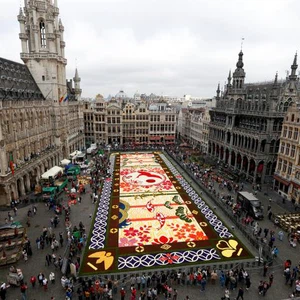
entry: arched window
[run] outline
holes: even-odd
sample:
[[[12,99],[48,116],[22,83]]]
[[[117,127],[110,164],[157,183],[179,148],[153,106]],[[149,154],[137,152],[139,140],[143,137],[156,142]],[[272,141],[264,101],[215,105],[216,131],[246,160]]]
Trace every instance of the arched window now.
[[[46,30],[44,21],[42,21],[44,20],[40,21],[40,36],[41,46],[42,48],[46,48],[47,44],[46,46]]]

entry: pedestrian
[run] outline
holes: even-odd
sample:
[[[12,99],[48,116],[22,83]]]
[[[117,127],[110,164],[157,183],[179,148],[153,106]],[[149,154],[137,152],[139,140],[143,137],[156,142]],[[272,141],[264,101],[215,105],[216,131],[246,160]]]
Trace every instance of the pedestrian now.
[[[223,300],[230,300],[230,292],[228,288],[225,288],[224,295],[224,296],[220,298]]]
[[[246,277],[246,290],[250,290],[249,289],[251,285],[251,282],[250,277],[248,274]]]
[[[40,272],[37,277],[38,279],[39,285],[42,286],[43,284],[44,274],[41,272]]]
[[[44,277],[43,282],[44,291],[47,291],[48,287],[48,281],[46,277]]]
[[[281,241],[283,241],[284,234],[283,231],[279,231],[278,234],[278,239]]]
[[[201,281],[201,290],[199,291],[205,291],[206,284],[207,282],[205,278],[203,277]]]
[[[28,259],[28,257],[26,249],[25,249],[21,252],[23,253],[23,257],[25,262],[26,263]]]
[[[273,271],[269,276],[269,287],[271,287],[273,283],[274,278]]]
[[[0,287],[0,296],[1,300],[6,300],[6,293],[7,291],[6,292],[7,288],[8,288],[11,286],[4,283],[2,283]]]
[[[125,298],[126,292],[124,288],[122,287],[120,291],[121,299],[122,300],[126,299]]]
[[[36,281],[36,277],[33,275],[32,277],[31,275],[30,281],[32,285],[32,288],[35,288]]]
[[[265,278],[268,270],[268,267],[267,262],[264,262],[263,269],[263,275]]]
[[[13,209],[14,213],[14,216],[17,216],[17,209],[16,205]]]
[[[36,240],[37,249],[40,249],[40,240],[38,237]]]
[[[56,283],[55,282],[55,276],[54,272],[51,272],[49,275],[49,280],[51,283],[52,284]]]
[[[243,299],[244,291],[242,287],[240,287],[238,293],[238,295],[236,299],[237,300],[241,298],[243,300],[244,298]]]
[[[20,288],[22,299],[23,300],[27,300],[27,287],[28,289],[27,284],[25,281],[24,283],[22,283]]]

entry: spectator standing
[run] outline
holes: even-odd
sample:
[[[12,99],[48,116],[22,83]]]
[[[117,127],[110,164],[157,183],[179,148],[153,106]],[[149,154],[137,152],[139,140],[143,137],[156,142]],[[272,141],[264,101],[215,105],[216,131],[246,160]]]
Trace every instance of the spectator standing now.
[[[28,289],[26,281],[24,284],[23,282],[20,288],[21,292],[22,300],[27,300],[27,287]]]

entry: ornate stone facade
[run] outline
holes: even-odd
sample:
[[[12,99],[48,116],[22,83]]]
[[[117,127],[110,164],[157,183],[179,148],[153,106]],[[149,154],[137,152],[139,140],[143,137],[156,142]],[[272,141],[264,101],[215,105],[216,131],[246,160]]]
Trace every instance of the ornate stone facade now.
[[[75,88],[69,81],[67,87],[65,67],[67,62],[64,56],[63,26],[58,17],[59,11],[56,4],[52,4],[52,1],[33,1],[25,1],[24,10],[20,9],[18,17],[21,32],[19,36],[22,44],[22,50],[21,57],[25,65],[0,58],[0,194],[0,205],[10,205],[10,200],[20,198],[33,189],[34,185],[38,183],[41,174],[47,169],[59,164],[60,160],[68,157],[70,152],[84,147],[83,103],[79,101],[81,93],[80,80],[77,69],[74,76]]]
[[[150,144],[163,145],[175,142],[176,122],[176,111],[170,108],[165,101],[160,100],[147,105],[146,101],[138,101],[137,103],[132,99],[116,99],[114,98],[109,101],[105,101],[101,95],[97,95],[95,103],[85,102],[84,116],[85,124],[85,130],[86,140],[88,144],[95,143],[117,145],[131,145]]]
[[[256,183],[271,182],[275,171],[277,155],[279,147],[279,139],[282,127],[283,118],[288,108],[291,104],[299,101],[299,92],[300,88],[298,78],[296,74],[297,66],[297,54],[295,57],[291,69],[291,75],[286,78],[286,80],[279,82],[276,74],[274,82],[254,84],[244,84],[245,76],[242,50],[236,65],[236,69],[231,79],[231,73],[229,73],[228,81],[225,92],[220,96],[220,88],[217,89],[217,106],[211,110],[211,122],[209,126],[209,144],[208,153],[212,156],[217,158],[242,177],[245,177],[252,182]]]
[[[283,126],[280,139],[280,145],[278,154],[276,171],[274,175],[274,188],[282,197],[291,201],[294,203],[300,203],[300,195],[299,191],[300,187],[300,145],[299,141],[300,123],[300,109],[299,104],[294,103],[289,109],[284,119]]]

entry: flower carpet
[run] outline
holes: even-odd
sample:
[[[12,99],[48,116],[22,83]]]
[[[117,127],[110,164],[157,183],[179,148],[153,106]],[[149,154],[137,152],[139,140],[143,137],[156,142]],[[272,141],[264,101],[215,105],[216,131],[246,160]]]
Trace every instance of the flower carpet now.
[[[145,153],[122,153],[112,154],[110,158],[111,164],[110,177],[106,178],[101,194],[93,225],[89,237],[79,275],[125,272],[136,270],[147,270],[174,266],[197,265],[211,262],[239,260],[253,258],[252,254],[245,247],[231,232],[162,153],[154,152]]]

